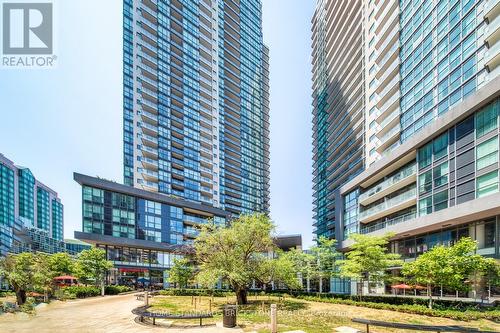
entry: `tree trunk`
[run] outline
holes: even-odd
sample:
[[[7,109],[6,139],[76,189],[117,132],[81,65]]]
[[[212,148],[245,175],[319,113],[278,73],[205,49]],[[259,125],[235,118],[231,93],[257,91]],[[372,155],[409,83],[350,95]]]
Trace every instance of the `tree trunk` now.
[[[247,289],[245,288],[238,288],[236,289],[237,303],[239,305],[246,304],[248,303],[247,296]]]
[[[428,289],[427,289],[429,297],[429,306],[428,304],[429,309],[432,309],[433,302],[432,295],[432,290],[430,285],[428,285]]]
[[[319,282],[319,289],[320,295],[323,291],[323,282],[322,284],[323,280],[322,277],[320,277]]]
[[[24,304],[26,301],[26,291],[21,289],[16,289],[15,291],[16,295],[16,299],[17,303],[19,306]]]

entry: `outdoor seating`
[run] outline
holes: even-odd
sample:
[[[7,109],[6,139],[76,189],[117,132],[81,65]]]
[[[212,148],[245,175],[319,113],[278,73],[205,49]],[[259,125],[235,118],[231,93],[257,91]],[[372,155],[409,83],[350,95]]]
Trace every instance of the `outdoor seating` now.
[[[450,332],[473,333],[496,333],[493,331],[481,331],[477,329],[465,327],[457,326],[448,326],[426,325],[411,324],[388,322],[380,321],[363,319],[357,318],[353,318],[352,322],[358,323],[366,325],[366,333],[370,333],[370,325],[373,326],[392,328],[400,329],[405,330],[413,330],[431,332]]]
[[[131,312],[139,317],[140,322],[144,322],[144,318],[151,318],[154,326],[156,324],[155,319],[169,319],[182,320],[195,319],[199,319],[199,325],[202,326],[202,320],[206,318],[213,318],[212,312],[206,312],[194,313],[196,312],[180,314],[164,313],[158,312],[160,313],[150,312],[147,309],[151,306],[142,306],[135,309]]]

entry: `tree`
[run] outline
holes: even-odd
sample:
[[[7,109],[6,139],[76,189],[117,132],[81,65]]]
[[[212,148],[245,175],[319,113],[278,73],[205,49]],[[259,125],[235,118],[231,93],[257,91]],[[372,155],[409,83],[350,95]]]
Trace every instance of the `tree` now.
[[[26,301],[26,293],[32,288],[34,279],[35,272],[33,264],[34,262],[34,257],[33,253],[21,253],[16,255],[10,254],[0,259],[0,275],[6,279],[15,291],[16,295],[17,305],[23,305]]]
[[[299,289],[303,287],[299,280],[297,267],[291,259],[290,252],[286,252],[279,250],[275,250],[275,257],[264,258],[259,268],[261,270],[256,275],[256,281],[257,281],[263,284],[278,283],[282,283],[290,289]]]
[[[192,265],[190,261],[186,258],[179,259],[174,259],[174,264],[169,272],[169,282],[175,284],[180,288],[186,288],[193,278],[194,274],[194,270]]]
[[[306,289],[309,293],[310,289],[310,280],[316,276],[317,276],[316,269],[315,260],[314,256],[310,253],[295,249],[286,252],[287,259],[292,262],[294,267],[296,271],[301,277],[302,279],[306,278],[307,283]]]
[[[108,270],[113,267],[113,263],[106,259],[106,255],[104,250],[94,247],[87,250],[82,251],[79,255],[76,262],[75,269],[78,277],[86,281],[94,281],[95,286],[99,286],[101,283],[102,295],[104,295],[104,284],[105,276]]]
[[[75,265],[74,261],[68,253],[57,253],[50,255],[47,259],[47,263],[49,268],[52,273],[53,277],[65,275],[69,275],[73,274],[75,269],[74,265]]]
[[[468,279],[477,282],[483,277],[493,278],[496,264],[494,260],[483,257],[476,253],[477,247],[477,243],[468,237],[464,237],[452,246],[439,245],[424,253],[418,257],[415,261],[404,264],[402,274],[417,284],[426,285],[429,297],[429,308],[432,308],[433,301],[432,296],[432,289],[437,286],[464,291],[469,290],[470,286],[464,282]]]
[[[337,269],[337,261],[339,258],[339,254],[336,250],[336,240],[327,238],[322,235],[318,240],[317,244],[311,248],[311,252],[313,257],[312,267],[313,271],[312,275],[319,279],[319,292],[321,293],[323,290],[323,279],[330,279],[338,274]]]
[[[362,283],[366,282],[384,282],[387,278],[387,270],[391,267],[402,265],[399,254],[390,253],[388,247],[389,240],[393,234],[387,234],[383,236],[371,236],[358,234],[354,234],[349,238],[355,242],[350,246],[350,250],[346,254],[346,259],[341,261],[340,274],[343,277],[355,279]]]
[[[51,269],[49,263],[50,255],[43,253],[36,253],[33,257],[33,264],[32,262],[33,270],[33,278],[32,283],[34,289],[42,289],[44,293],[44,301],[46,302],[48,301],[49,293],[52,288],[52,280],[55,275]]]
[[[269,270],[269,260],[274,260],[266,255],[275,249],[271,233],[274,229],[272,222],[263,214],[253,214],[251,215],[243,215],[232,221],[229,227],[219,227],[213,224],[203,226],[200,234],[194,244],[196,255],[196,261],[199,265],[199,272],[196,277],[199,283],[208,286],[214,286],[219,279],[227,281],[236,292],[238,304],[247,304],[247,292],[253,280],[260,281],[269,280],[269,276],[278,274]],[[287,280],[281,275],[282,280]]]

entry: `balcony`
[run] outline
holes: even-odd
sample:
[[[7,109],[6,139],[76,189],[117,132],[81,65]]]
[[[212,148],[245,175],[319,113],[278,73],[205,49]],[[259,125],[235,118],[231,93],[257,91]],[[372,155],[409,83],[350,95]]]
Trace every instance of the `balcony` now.
[[[139,125],[142,129],[144,134],[149,135],[155,137],[159,136],[158,135],[158,127],[145,122],[144,122]]]
[[[145,157],[149,157],[154,158],[152,159],[158,158],[158,150],[153,148],[141,145],[140,148],[140,149]]]
[[[158,146],[158,139],[152,136],[148,135],[144,133],[141,136],[142,142],[146,145],[155,148]]]
[[[374,187],[370,188],[359,196],[359,203],[365,206],[370,204],[397,190],[402,188],[416,181],[417,166],[414,163],[413,165],[406,167],[396,174],[390,177]]]
[[[377,137],[381,137],[390,129],[391,129],[399,123],[399,118],[400,112],[399,108],[398,108],[390,114],[379,124],[378,129]]]
[[[157,115],[156,115],[144,110],[142,110],[141,109],[140,114],[144,121],[147,121],[152,122],[156,124],[158,123],[158,119]]]
[[[485,6],[484,12],[486,13],[485,18],[489,20],[487,21],[492,21],[496,17],[500,16],[500,3],[496,0],[488,0]]]
[[[140,157],[140,161],[141,161],[145,168],[152,168],[155,170],[159,169],[158,168],[158,161],[154,159],[146,157],[142,156],[144,157]]]
[[[201,232],[197,229],[193,228],[185,228],[184,231],[184,235],[191,238],[196,238],[200,233]]]
[[[183,220],[185,223],[198,225],[201,224],[206,224],[207,222],[207,218],[205,218],[189,215],[184,215]]]
[[[158,185],[157,183],[141,179],[137,179],[137,183],[144,189],[154,192],[157,192],[158,190]]]
[[[158,113],[158,107],[157,103],[154,103],[146,99],[143,99],[139,100],[141,105],[144,107],[148,108],[148,110],[154,110],[151,112],[155,112]]]
[[[144,179],[150,181],[154,181],[152,182],[158,181],[158,172],[156,171],[151,170],[142,168],[138,168],[138,171],[143,175]]]
[[[376,119],[378,123],[380,123],[384,121],[382,120],[386,117],[397,108],[399,107],[399,103],[400,95],[399,90],[394,93],[382,106],[377,113]]]
[[[380,145],[376,148],[377,152],[381,153],[399,139],[400,129],[400,125],[399,123],[380,137]]]
[[[359,219],[361,223],[366,223],[371,222],[394,213],[403,209],[416,205],[416,189],[415,187],[394,197],[386,200],[378,205],[371,207],[359,213]]]
[[[364,228],[363,227],[360,229],[360,233],[363,234],[367,234],[372,233],[376,231],[384,229],[390,226],[409,221],[416,218],[416,212],[396,217],[392,219],[375,223]]]
[[[490,72],[494,70],[500,65],[500,41],[498,41],[494,44],[490,46],[487,50],[485,54],[485,65],[488,69]],[[496,21],[500,21],[500,17],[496,19],[498,20]]]
[[[392,80],[386,85],[380,94],[378,94],[379,98],[376,105],[378,109],[383,109],[383,108],[385,104],[393,95],[396,91],[399,91],[400,76],[399,73],[398,74],[394,76]]]

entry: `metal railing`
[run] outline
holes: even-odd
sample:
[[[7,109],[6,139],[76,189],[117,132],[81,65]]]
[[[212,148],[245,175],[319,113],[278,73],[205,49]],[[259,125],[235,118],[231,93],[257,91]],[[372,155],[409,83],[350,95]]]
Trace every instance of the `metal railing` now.
[[[376,223],[360,229],[360,234],[365,234],[374,232],[378,230],[384,229],[390,226],[394,225],[411,220],[417,217],[416,212],[414,212],[409,214],[404,215],[388,220]]]
[[[377,205],[370,208],[364,211],[360,212],[360,220],[362,220],[379,213],[389,209],[402,203],[409,200],[416,198],[416,187],[412,188],[412,189],[402,193]]]
[[[411,176],[416,174],[417,170],[416,164],[413,164],[407,167],[402,170],[396,174],[390,177],[381,183],[370,189],[359,196],[359,200],[360,202],[378,193],[399,182]]]

